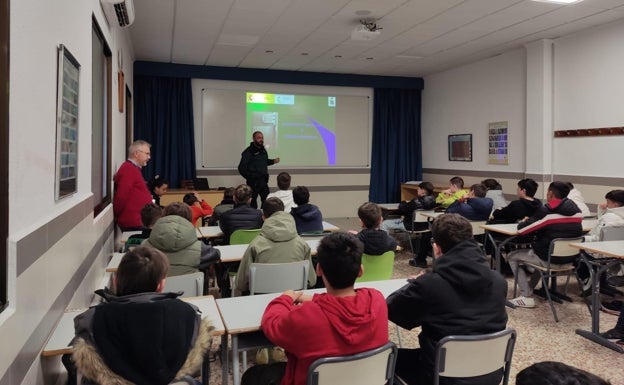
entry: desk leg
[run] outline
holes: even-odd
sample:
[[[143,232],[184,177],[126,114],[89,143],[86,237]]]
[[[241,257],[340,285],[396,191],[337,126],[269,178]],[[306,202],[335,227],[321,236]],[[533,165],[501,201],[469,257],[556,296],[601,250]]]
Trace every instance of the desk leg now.
[[[223,334],[221,338],[221,352],[222,374],[222,385],[227,385],[228,381],[228,367],[229,369],[228,360],[228,334]]]
[[[623,347],[604,338],[599,334],[600,298],[600,276],[608,269],[609,265],[593,263],[586,259],[584,255],[585,251],[581,251],[581,256],[583,263],[586,263],[589,268],[592,280],[591,313],[592,323],[590,331],[579,329],[575,330],[577,334],[601,345],[620,353],[624,353],[624,349]],[[594,273],[593,266],[597,266],[598,268]]]
[[[231,336],[232,340],[232,369],[233,381],[233,385],[240,385],[240,373],[239,360],[238,341],[238,337],[235,333]]]

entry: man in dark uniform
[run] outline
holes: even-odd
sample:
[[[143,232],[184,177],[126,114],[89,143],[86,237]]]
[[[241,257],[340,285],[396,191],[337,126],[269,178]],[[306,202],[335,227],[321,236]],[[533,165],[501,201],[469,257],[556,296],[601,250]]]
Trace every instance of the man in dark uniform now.
[[[278,163],[281,158],[269,159],[268,154],[264,146],[264,140],[263,133],[256,130],[253,134],[253,140],[247,148],[241,153],[241,160],[238,166],[238,171],[246,180],[246,184],[253,189],[253,193],[251,206],[257,209],[257,198],[259,194],[263,204],[269,192],[268,183],[269,177],[268,170],[268,166]]]

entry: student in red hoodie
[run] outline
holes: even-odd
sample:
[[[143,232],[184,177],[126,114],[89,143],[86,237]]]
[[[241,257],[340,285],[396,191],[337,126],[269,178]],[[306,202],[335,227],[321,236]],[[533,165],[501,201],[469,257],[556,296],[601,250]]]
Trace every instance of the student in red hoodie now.
[[[269,303],[263,316],[261,326],[264,333],[271,342],[285,349],[288,362],[254,366],[245,372],[242,379],[242,385],[278,383],[282,385],[305,385],[308,369],[312,362],[321,357],[349,355],[379,347],[388,341],[388,312],[384,297],[378,290],[368,288],[354,289],[354,280],[362,274],[361,259],[363,245],[358,239],[347,233],[337,232],[324,237],[319,244],[317,251],[318,260],[317,273],[324,281],[327,293],[306,296],[301,292],[287,291]]]
[[[202,222],[197,222],[202,218],[211,216],[213,213],[213,208],[209,204],[199,197],[198,192],[194,192],[185,194],[183,198],[183,202],[190,206],[192,212],[192,216],[191,223],[195,226],[202,226]]]

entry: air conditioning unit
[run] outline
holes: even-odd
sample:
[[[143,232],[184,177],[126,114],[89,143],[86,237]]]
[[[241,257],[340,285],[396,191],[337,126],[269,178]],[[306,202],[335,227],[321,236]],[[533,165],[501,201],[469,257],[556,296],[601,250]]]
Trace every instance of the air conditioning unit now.
[[[135,16],[133,0],[100,0],[100,2],[106,18],[110,26],[126,27],[132,24]]]

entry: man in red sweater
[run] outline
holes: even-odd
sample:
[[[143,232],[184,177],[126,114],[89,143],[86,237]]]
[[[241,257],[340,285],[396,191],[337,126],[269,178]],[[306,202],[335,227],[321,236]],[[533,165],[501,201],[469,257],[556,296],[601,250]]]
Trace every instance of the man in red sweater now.
[[[152,203],[152,196],[141,173],[141,168],[146,166],[150,158],[150,144],[142,140],[137,140],[130,145],[128,151],[128,159],[120,167],[114,177],[114,191],[113,204],[114,216],[118,224],[122,231],[142,230],[142,224],[140,212],[146,204]]]
[[[321,357],[349,355],[379,347],[388,341],[388,312],[384,297],[378,290],[366,288],[354,289],[354,280],[362,274],[361,259],[364,245],[355,237],[346,233],[337,232],[322,238],[317,250],[318,262],[316,269],[317,275],[321,276],[328,292],[311,296],[289,290],[269,303],[263,316],[261,326],[264,333],[271,342],[285,349],[288,362],[265,365],[257,365],[249,369],[243,376],[242,384],[268,384],[281,378],[281,385],[305,385],[308,369],[312,362]]]

